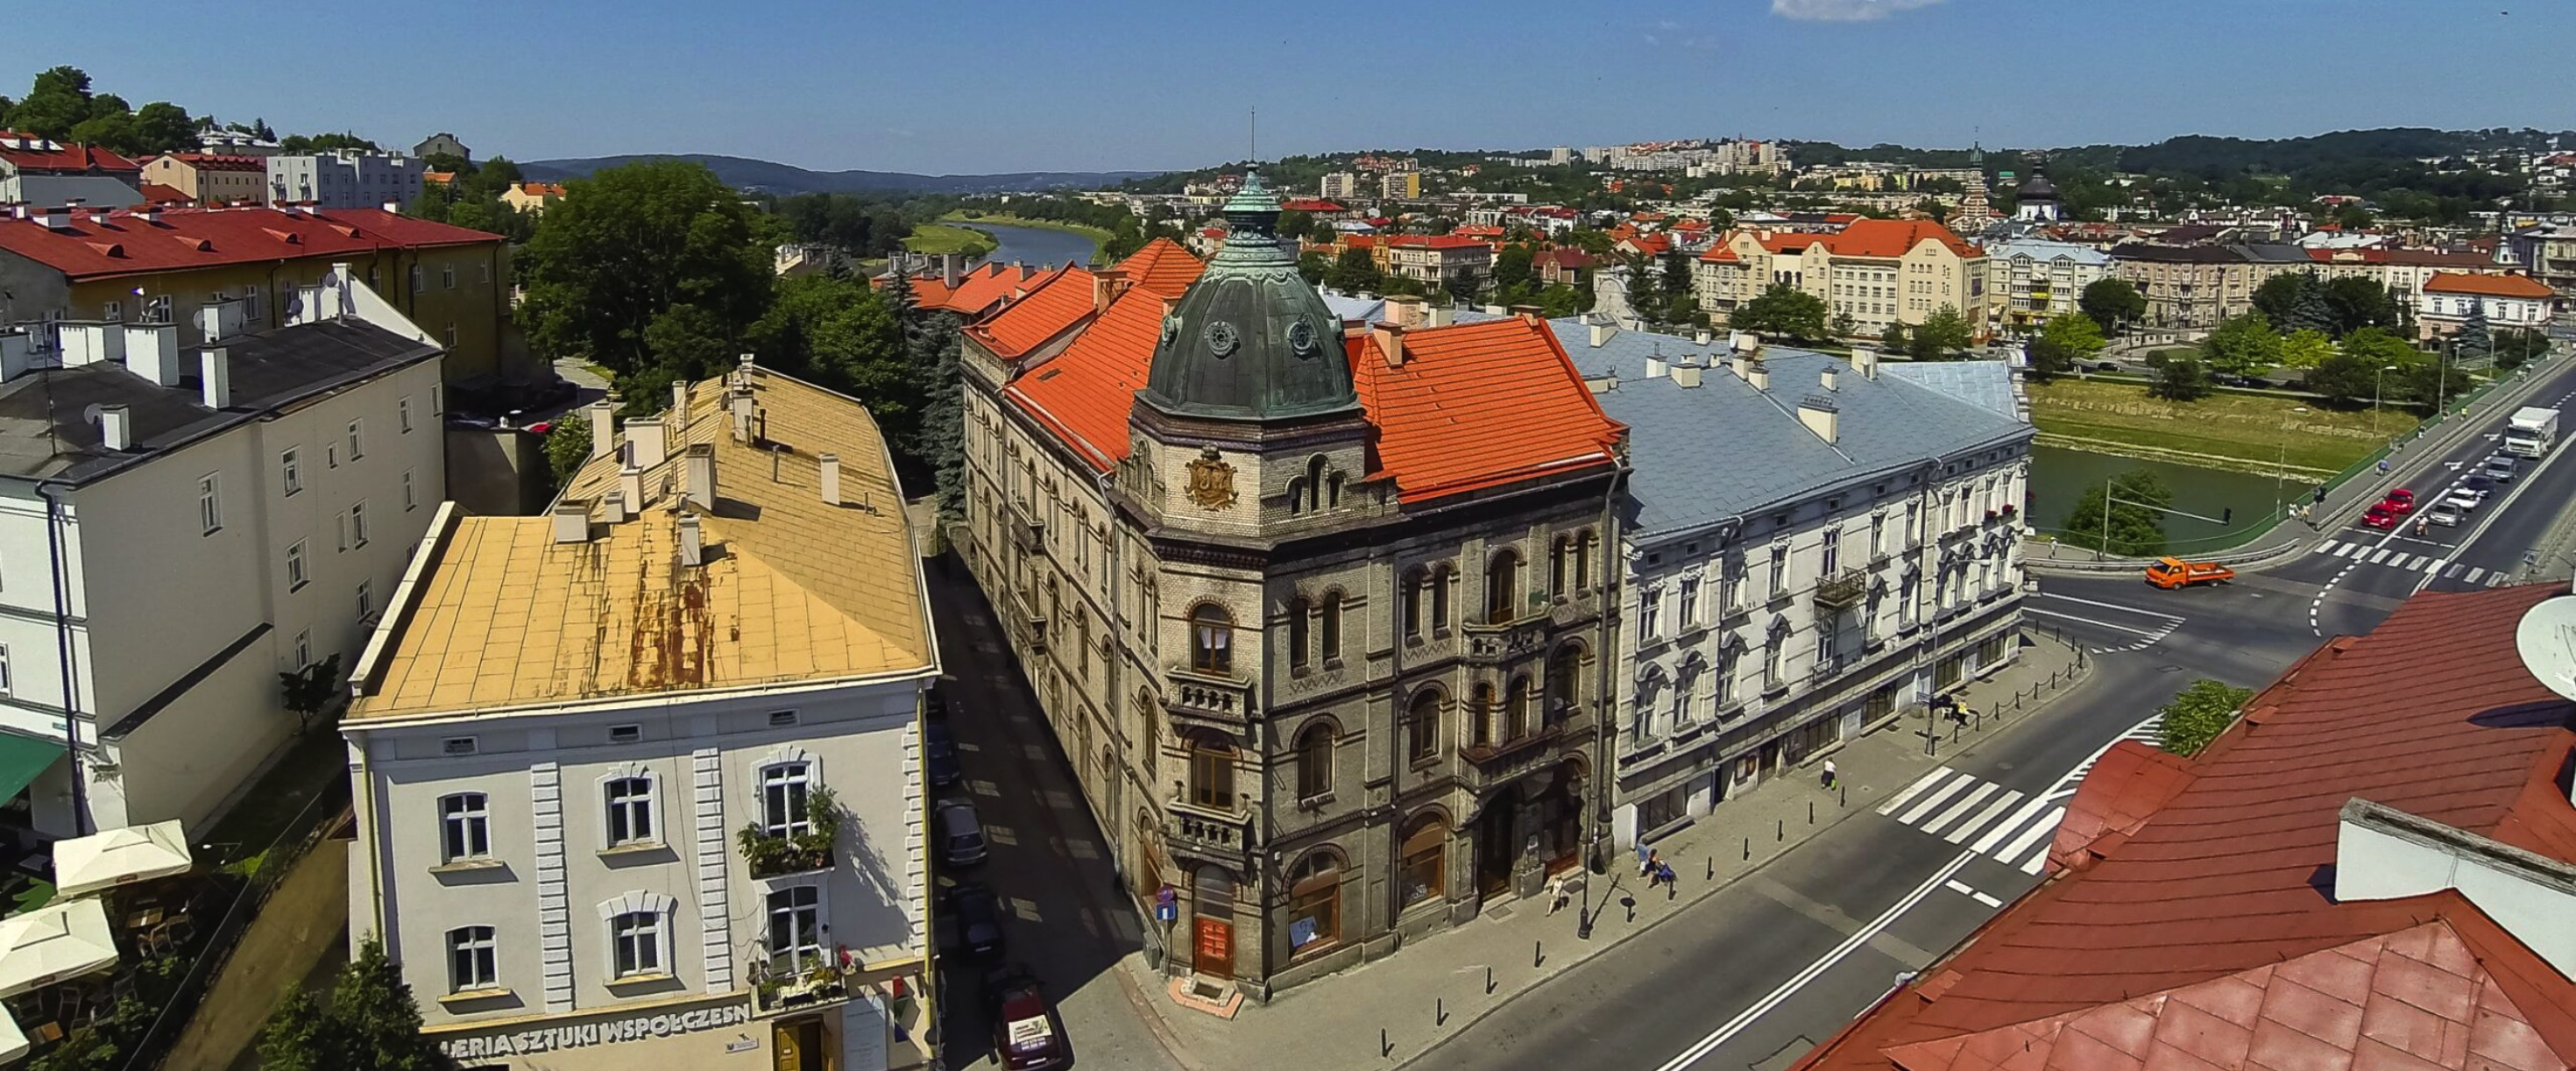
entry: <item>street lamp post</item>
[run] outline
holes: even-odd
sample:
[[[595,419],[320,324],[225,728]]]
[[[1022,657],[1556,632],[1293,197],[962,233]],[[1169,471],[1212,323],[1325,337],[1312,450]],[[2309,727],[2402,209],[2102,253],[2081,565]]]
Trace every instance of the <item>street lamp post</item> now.
[[[2295,406],[2285,416],[2285,434],[2280,444],[2280,455],[2276,467],[2276,502],[2275,513],[2276,517],[2282,517],[2285,506],[2286,446],[2292,424],[2288,417],[2306,413],[2308,409],[2303,406]]]

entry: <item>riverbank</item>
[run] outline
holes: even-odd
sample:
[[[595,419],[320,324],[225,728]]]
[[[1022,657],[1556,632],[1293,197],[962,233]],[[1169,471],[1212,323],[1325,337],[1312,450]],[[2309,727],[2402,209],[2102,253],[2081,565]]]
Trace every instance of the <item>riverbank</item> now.
[[[959,253],[971,258],[987,256],[999,248],[999,240],[986,233],[965,227],[936,224],[924,224],[914,227],[912,235],[905,240],[907,249],[916,253],[932,255]]]
[[[2269,459],[2257,461],[2240,458],[2160,448],[2110,440],[2085,438],[2041,431],[2034,439],[2034,444],[2105,455],[2271,477],[2281,475],[2311,480],[2332,476],[2339,471],[2278,464]]]
[[[966,210],[954,210],[938,218],[943,222],[971,225],[979,223],[1060,231],[1082,235],[1098,245],[1104,247],[1116,236],[1110,231],[1098,227],[1052,220],[1036,219],[1001,213],[971,213]]]
[[[2291,472],[2335,473],[2369,456],[2385,442],[2413,430],[2420,421],[2412,414],[2396,410],[2381,411],[2374,425],[2372,413],[2331,410],[2290,397],[2221,392],[2195,402],[2180,403],[2154,398],[2140,385],[2063,379],[2029,386],[2032,420],[2041,435],[2071,448],[2266,474],[2284,466]]]

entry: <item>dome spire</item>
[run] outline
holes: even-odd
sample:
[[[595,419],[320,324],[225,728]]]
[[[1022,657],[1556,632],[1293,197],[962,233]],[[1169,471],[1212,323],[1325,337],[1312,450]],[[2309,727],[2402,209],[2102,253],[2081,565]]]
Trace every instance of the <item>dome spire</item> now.
[[[1223,245],[1164,322],[1141,401],[1171,415],[1224,420],[1290,420],[1356,412],[1359,407],[1338,318],[1299,273],[1295,250],[1276,233],[1282,206],[1255,170],[1248,169],[1240,189],[1219,209],[1229,229]]]

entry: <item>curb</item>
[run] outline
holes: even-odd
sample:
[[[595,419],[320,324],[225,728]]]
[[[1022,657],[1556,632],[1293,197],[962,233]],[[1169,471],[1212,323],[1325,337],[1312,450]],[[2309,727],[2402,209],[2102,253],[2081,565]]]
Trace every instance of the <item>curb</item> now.
[[[1523,998],[1547,988],[1543,981],[1519,989],[1473,1014],[1461,1015],[1461,1027],[1433,1041],[1419,1052],[1393,1064],[1394,1071],[1403,1071],[1425,1060],[1490,1017]],[[1708,886],[1695,900],[1704,901],[1742,881],[1758,874],[1787,854],[1864,812],[1852,808],[1830,823],[1818,826],[1795,844],[1789,845],[1760,865],[1742,871]],[[2077,675],[2044,701],[2028,710],[2035,714],[2046,710],[2091,677],[2093,659],[2078,657],[2073,668]],[[1599,946],[1599,956],[1685,913],[1695,903],[1668,914],[1656,916]],[[2002,733],[1978,742],[1978,747],[2001,738]],[[1611,888],[1616,888],[1618,875],[1613,867]],[[1605,899],[1603,907],[1606,911],[1612,901]],[[2068,643],[2069,648],[2080,652],[2080,648]],[[2015,725],[2027,724],[2028,717]]]

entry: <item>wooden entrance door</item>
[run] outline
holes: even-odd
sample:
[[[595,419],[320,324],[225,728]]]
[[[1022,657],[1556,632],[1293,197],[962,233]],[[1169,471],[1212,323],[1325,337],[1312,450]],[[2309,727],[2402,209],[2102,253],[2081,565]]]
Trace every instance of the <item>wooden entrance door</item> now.
[[[1201,917],[1195,921],[1193,968],[1196,973],[1212,978],[1229,979],[1233,978],[1232,923],[1228,921]]]
[[[1235,879],[1232,873],[1220,866],[1204,865],[1195,870],[1193,884],[1193,970],[1202,976],[1230,979],[1234,977],[1232,916],[1234,912]]]
[[[832,1071],[833,1064],[822,1021],[814,1016],[801,1019],[777,1021],[773,1025],[773,1071]]]

